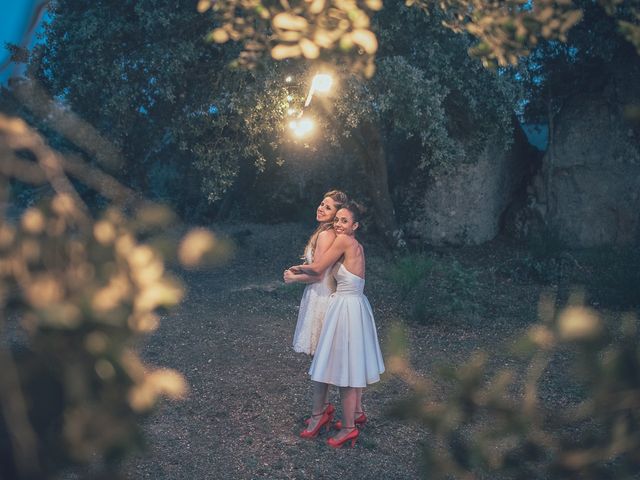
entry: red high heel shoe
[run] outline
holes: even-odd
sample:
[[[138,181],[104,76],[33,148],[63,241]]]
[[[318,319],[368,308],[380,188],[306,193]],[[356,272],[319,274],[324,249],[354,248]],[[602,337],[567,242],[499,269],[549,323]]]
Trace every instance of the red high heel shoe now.
[[[321,415],[319,422],[313,430],[309,430],[305,429],[300,433],[300,437],[307,439],[316,437],[320,431],[324,427],[328,428],[333,419],[333,413],[329,414],[326,410],[321,413],[317,414],[312,414],[312,417],[316,417]]]
[[[346,430],[352,430],[346,436],[339,440],[336,440],[332,437],[327,440],[327,444],[333,448],[339,448],[343,446],[347,442],[351,439],[351,448],[353,448],[359,435],[359,431],[357,427],[353,426],[354,427],[345,427]]]
[[[355,418],[354,422],[355,426],[363,426],[367,421],[368,420],[364,412],[354,412],[356,413],[360,413],[360,415],[359,416]],[[336,430],[338,430],[342,429],[342,421],[338,419],[333,426]]]
[[[324,412],[325,412],[332,415],[332,417],[334,416],[335,412],[335,407],[329,402],[325,404],[326,406]],[[311,419],[309,418],[307,418],[304,420],[304,424],[307,425],[309,424]]]

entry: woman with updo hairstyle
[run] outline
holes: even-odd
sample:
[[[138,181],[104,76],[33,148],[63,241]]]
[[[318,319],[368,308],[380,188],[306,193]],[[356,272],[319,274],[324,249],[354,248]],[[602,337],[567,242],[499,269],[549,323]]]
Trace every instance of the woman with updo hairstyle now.
[[[342,403],[343,421],[337,423],[338,433],[327,441],[330,446],[337,448],[350,441],[353,448],[359,435],[357,425],[366,421],[361,402],[362,389],[368,385],[377,382],[385,369],[371,307],[363,292],[365,281],[365,260],[364,249],[355,237],[362,209],[356,202],[347,202],[335,215],[334,222],[335,240],[319,260],[315,260],[309,264],[294,266],[289,269],[295,274],[306,275],[317,275],[333,266],[330,271],[337,283],[335,292],[331,295],[315,354],[309,371],[314,387],[311,419],[306,429],[300,433],[303,438],[314,438],[323,427],[330,425],[334,415],[326,411],[324,404],[329,385],[339,386]]]

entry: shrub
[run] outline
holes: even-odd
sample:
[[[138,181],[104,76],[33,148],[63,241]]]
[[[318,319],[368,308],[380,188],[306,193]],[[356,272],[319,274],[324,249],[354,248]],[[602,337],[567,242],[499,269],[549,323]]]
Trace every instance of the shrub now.
[[[477,353],[467,364],[449,367],[446,372],[452,391],[441,400],[442,392],[432,392],[430,383],[413,371],[407,360],[406,341],[398,330],[389,345],[395,350],[387,362],[391,370],[406,380],[414,388],[414,395],[395,405],[390,411],[392,415],[413,420],[427,427],[436,438],[424,445],[425,473],[431,478],[513,478],[544,479],[587,478],[629,478],[640,470],[640,419],[637,408],[640,403],[640,350],[637,314],[627,313],[614,318],[615,327],[610,327],[597,312],[572,299],[566,308],[557,310],[555,297],[544,294],[539,304],[540,323],[531,326],[517,345],[517,352],[526,359],[524,368],[502,368],[496,372],[489,369],[487,353]],[[571,377],[572,401],[559,403],[545,400],[541,393],[549,376],[552,359],[566,351],[564,368]]]
[[[390,270],[389,277],[392,283],[400,290],[402,299],[406,298],[408,294],[419,286],[424,279],[428,271],[433,268],[434,263],[433,259],[423,254],[409,254],[397,258]]]
[[[181,374],[166,368],[154,368],[144,365],[134,349],[139,338],[157,328],[159,310],[175,305],[183,297],[180,285],[165,271],[163,257],[153,244],[169,242],[164,233],[175,218],[167,208],[137,201],[109,176],[75,159],[71,161],[48,148],[41,137],[20,120],[0,116],[0,186],[7,186],[9,178],[51,186],[52,196],[24,210],[16,222],[0,217],[0,440],[0,477],[19,479],[49,478],[69,464],[95,462],[110,470],[125,454],[141,446],[143,440],[139,420],[153,409],[160,397],[181,398],[188,388]],[[187,233],[176,252],[184,266],[194,266],[214,245],[212,234],[201,229]],[[127,208],[115,201],[95,219],[68,178],[67,168],[86,185],[93,185],[106,198],[130,201]],[[19,159],[16,151],[31,153],[38,163]]]

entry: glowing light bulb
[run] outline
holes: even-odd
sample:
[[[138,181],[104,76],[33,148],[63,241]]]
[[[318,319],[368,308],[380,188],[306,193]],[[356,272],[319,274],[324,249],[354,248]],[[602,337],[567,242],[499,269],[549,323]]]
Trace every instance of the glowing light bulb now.
[[[286,82],[289,83],[292,81],[292,76],[287,76],[285,79]]]
[[[329,91],[332,85],[333,81],[331,75],[327,74],[320,73],[315,75],[312,81],[312,89],[318,92],[325,93]]]
[[[295,135],[299,137],[303,137],[312,131],[314,125],[312,119],[304,118],[299,120],[294,120],[289,123],[289,126],[292,130]]]

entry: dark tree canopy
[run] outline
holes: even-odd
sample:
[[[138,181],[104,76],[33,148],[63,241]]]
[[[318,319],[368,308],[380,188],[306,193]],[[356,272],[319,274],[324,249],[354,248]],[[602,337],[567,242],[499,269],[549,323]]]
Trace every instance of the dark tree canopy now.
[[[251,71],[226,68],[239,51],[231,45],[218,46],[205,42],[213,14],[202,15],[167,1],[144,1],[133,4],[103,0],[88,4],[70,0],[57,2],[46,30],[48,40],[37,53],[39,77],[50,91],[119,146],[126,160],[121,176],[132,186],[183,206],[199,204],[204,212],[208,201],[228,212],[228,204],[245,201],[238,194],[238,174],[241,186],[261,184],[255,173],[265,171],[281,177],[275,166],[282,164],[289,182],[295,177],[297,186],[280,185],[292,192],[283,196],[282,201],[301,202],[296,190],[317,174],[322,177],[319,158],[325,158],[341,171],[336,161],[355,163],[355,175],[363,169],[358,158],[382,156],[376,160],[405,175],[427,175],[432,168],[472,160],[488,141],[509,144],[514,87],[467,55],[469,40],[440,27],[444,18],[438,11],[428,15],[417,9],[408,9],[400,4],[390,4],[375,15],[372,26],[378,33],[381,43],[377,61],[378,73],[371,81],[364,81],[347,68],[334,71],[338,84],[333,98],[314,100],[311,109],[318,123],[314,138],[305,145],[291,136],[287,126],[287,110],[301,108],[314,67],[297,60],[277,63],[263,63]],[[362,148],[370,132],[377,132],[383,149],[374,153]],[[330,179],[317,182],[313,195],[319,195]],[[283,81],[288,74],[294,77],[292,85]],[[92,52],[92,62],[85,61],[87,51]]]

